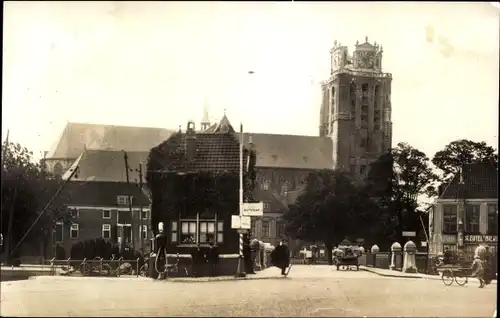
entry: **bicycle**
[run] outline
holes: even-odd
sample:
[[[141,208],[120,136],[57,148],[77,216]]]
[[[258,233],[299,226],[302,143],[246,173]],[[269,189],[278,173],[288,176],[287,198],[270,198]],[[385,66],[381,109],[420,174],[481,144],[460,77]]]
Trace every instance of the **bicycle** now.
[[[176,255],[176,262],[172,264],[168,264],[167,267],[166,273],[165,274],[167,279],[170,273],[171,274],[175,274],[179,273],[179,270],[180,256],[178,252]],[[188,275],[188,271],[186,267],[184,267],[184,272],[187,277]]]

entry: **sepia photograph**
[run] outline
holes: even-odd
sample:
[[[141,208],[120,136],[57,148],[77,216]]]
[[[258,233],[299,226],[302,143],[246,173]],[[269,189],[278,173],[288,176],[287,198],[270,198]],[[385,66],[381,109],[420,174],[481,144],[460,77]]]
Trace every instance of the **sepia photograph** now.
[[[500,39],[500,6],[498,2],[319,2],[289,1],[3,1],[0,275],[0,316],[9,317],[497,317],[498,219],[498,158]]]

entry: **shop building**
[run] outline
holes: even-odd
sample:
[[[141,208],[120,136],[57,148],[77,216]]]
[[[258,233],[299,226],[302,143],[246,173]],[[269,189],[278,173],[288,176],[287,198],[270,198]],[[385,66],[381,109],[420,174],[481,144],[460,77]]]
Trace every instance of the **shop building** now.
[[[467,260],[473,259],[475,249],[480,245],[488,246],[495,258],[497,254],[498,236],[498,169],[493,163],[477,163],[475,164],[465,164],[449,183],[440,187],[439,199],[430,211],[430,252],[434,254],[442,252],[447,249],[453,252],[461,249],[464,253]]]

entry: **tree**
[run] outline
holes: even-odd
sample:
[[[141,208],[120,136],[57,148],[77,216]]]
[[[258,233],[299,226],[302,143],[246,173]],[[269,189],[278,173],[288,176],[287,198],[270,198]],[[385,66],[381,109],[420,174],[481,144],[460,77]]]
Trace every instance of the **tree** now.
[[[493,147],[489,146],[484,142],[476,142],[465,139],[452,141],[442,150],[435,153],[433,158],[432,163],[443,172],[443,180],[444,182],[448,181],[451,177],[457,173],[462,164],[473,163],[490,162],[496,165],[498,161],[498,155]]]
[[[2,146],[2,187],[1,191],[2,199],[2,222],[1,229],[2,233],[7,233],[5,253],[8,253],[20,240],[24,236],[61,184],[60,180],[51,179],[49,174],[45,172],[41,165],[33,162],[33,153],[19,144],[5,142]],[[63,197],[55,201],[51,208],[41,217],[27,237],[27,241],[47,243],[52,234],[52,230],[56,220],[62,220],[67,221],[68,217],[67,209],[63,204]]]
[[[327,170],[310,173],[306,180],[306,187],[303,193],[298,197],[296,202],[284,216],[287,231],[294,238],[318,241],[322,241],[325,245],[329,262],[332,265],[332,252],[333,244],[340,241],[349,236],[366,235],[371,222],[376,206],[369,198],[367,194],[359,190],[346,175],[340,172]]]
[[[417,232],[417,237],[422,228],[420,217],[422,213],[419,209],[418,198],[422,196],[432,197],[436,194],[435,185],[438,177],[432,170],[429,159],[426,154],[406,143],[399,143],[391,152],[382,156],[372,164],[367,180],[366,190],[372,197],[376,197],[383,214],[386,216],[385,226],[387,226],[384,232],[389,237],[402,241],[402,232],[408,230]]]

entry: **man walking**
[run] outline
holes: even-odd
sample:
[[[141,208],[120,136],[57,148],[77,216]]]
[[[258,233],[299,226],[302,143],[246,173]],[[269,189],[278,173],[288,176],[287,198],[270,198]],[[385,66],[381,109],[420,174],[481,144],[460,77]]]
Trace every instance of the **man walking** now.
[[[273,265],[281,269],[281,275],[286,276],[286,268],[290,266],[289,257],[289,249],[287,245],[287,242],[284,238],[280,243],[280,245],[275,248],[271,254],[271,261]]]

